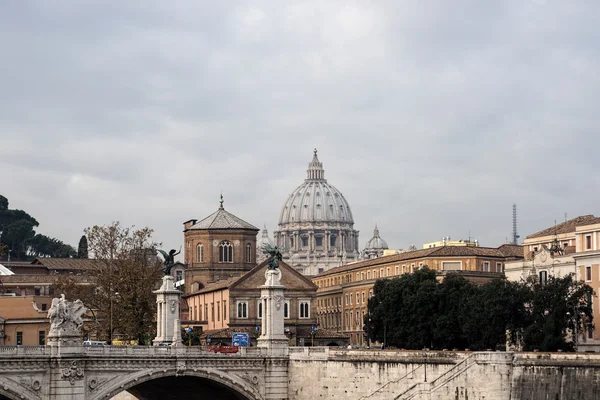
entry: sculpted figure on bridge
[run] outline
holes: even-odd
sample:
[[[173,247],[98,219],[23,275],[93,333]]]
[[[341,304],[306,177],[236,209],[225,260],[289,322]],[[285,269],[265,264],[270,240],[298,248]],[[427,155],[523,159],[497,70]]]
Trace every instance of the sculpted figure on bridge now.
[[[174,257],[179,254],[181,253],[181,248],[178,252],[174,249],[170,250],[168,254],[163,250],[159,249],[158,252],[163,256],[164,262],[164,268],[162,269],[164,276],[170,275],[172,267],[174,266]]]
[[[60,298],[53,298],[51,307],[48,312],[48,317],[51,323],[50,331],[50,335],[61,333],[78,333],[80,330],[83,323],[82,317],[87,311],[80,299],[73,302],[67,301],[63,293]]]
[[[266,243],[263,248],[264,252],[270,255],[270,258],[268,262],[268,270],[274,270],[278,269],[279,265],[279,261],[283,260],[281,252],[283,249],[283,247],[273,246],[268,243]]]

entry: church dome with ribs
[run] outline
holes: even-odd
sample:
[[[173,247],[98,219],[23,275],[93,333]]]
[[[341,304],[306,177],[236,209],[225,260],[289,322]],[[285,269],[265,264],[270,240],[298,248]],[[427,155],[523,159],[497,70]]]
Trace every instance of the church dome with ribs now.
[[[279,225],[284,224],[308,222],[326,222],[330,223],[339,222],[345,224],[354,224],[351,210],[349,205],[342,193],[325,179],[322,164],[318,159],[316,150],[313,159],[309,164],[307,175],[307,179],[290,194],[281,211],[279,221]]]
[[[278,229],[275,233],[275,240],[278,246],[283,246],[288,252],[289,259],[293,260],[292,265],[296,263],[296,269],[308,275],[313,275],[340,264],[340,260],[347,262],[354,261],[358,255],[358,231],[353,230],[354,221],[350,206],[343,194],[325,179],[323,165],[319,160],[315,148],[312,160],[308,165],[307,176],[305,180],[289,194],[279,214]]]

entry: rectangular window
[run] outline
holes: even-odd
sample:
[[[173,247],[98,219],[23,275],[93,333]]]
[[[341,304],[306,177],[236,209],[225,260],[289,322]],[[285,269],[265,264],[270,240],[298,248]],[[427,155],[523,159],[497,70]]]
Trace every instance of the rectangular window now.
[[[361,280],[364,280],[364,272],[361,272]]]
[[[217,302],[217,321],[220,321],[220,313],[221,309],[220,306],[220,302]]]
[[[358,293],[356,293],[356,305],[360,304],[360,294]]]
[[[40,296],[40,289],[39,287],[35,287],[34,290],[34,295],[36,296]]]
[[[336,246],[336,237],[332,235],[331,237],[330,235],[330,247],[333,248]]]
[[[587,281],[591,281],[592,279],[592,267],[590,266],[586,266],[586,271],[585,280]]]
[[[399,275],[399,266],[395,266],[395,274],[396,276]]]
[[[16,332],[16,345],[20,346],[21,345],[23,344],[23,332]]]
[[[286,300],[284,304],[284,317],[285,319],[289,319],[290,318],[289,313],[290,305],[289,300]]]
[[[349,297],[347,293],[345,296],[345,305],[349,305]]]
[[[309,302],[305,301],[301,301],[299,305],[299,318],[306,319],[310,318],[310,309]]]
[[[45,345],[46,337],[46,332],[44,331],[39,331],[38,338],[38,344],[41,346]]]
[[[486,261],[485,260],[482,264],[482,271],[486,272],[490,272],[490,262]]]
[[[461,262],[459,261],[454,261],[450,262],[446,261],[442,261],[442,270],[460,270],[462,269]]]
[[[587,235],[586,237],[585,235],[585,249],[587,250],[591,250],[592,248],[592,239],[591,235]]]
[[[205,304],[204,307],[204,317],[207,322],[208,320],[209,315],[208,310],[208,304]]]
[[[539,274],[539,282],[543,285],[545,285],[547,282],[547,271],[540,271]]]
[[[262,319],[262,299],[259,299],[257,303],[257,318]]]
[[[362,292],[362,303],[365,303],[365,297],[366,299],[365,293],[366,292]]]
[[[497,262],[496,265],[496,272],[503,272],[502,268],[502,264],[501,262]]]
[[[405,274],[406,272],[406,265],[402,265],[402,273]]]
[[[210,303],[211,309],[211,321],[213,321],[214,323],[215,317],[214,303]]]
[[[302,242],[302,246],[305,247],[309,246],[308,245],[308,237],[304,237],[306,236],[302,237],[301,238]]]
[[[315,239],[315,243],[317,247],[322,247],[323,238],[320,236],[316,236]]]
[[[248,303],[244,301],[239,301],[237,304],[237,318],[248,318]]]
[[[356,311],[356,317],[355,321],[357,327],[358,325],[359,327],[360,323],[359,311]]]
[[[367,279],[370,279],[371,277],[370,271],[367,271]]]
[[[47,303],[42,303],[41,307],[42,306],[41,310],[44,311],[48,310],[47,309]]]

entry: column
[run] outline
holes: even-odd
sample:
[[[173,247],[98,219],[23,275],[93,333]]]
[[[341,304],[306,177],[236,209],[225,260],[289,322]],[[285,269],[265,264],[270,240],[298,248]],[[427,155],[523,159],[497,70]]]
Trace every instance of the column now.
[[[181,292],[174,287],[174,279],[170,276],[163,276],[163,282],[161,288],[154,292],[157,296],[157,335],[153,342],[154,347],[164,343],[174,346],[178,346],[182,344],[181,332],[179,328],[180,324],[179,304]]]

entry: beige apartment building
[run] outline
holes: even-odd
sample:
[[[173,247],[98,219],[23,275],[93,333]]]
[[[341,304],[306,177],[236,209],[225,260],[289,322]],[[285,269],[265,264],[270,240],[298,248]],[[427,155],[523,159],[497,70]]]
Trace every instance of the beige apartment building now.
[[[368,313],[368,300],[373,294],[373,287],[377,279],[398,277],[403,274],[410,273],[425,266],[438,271],[441,277],[450,272],[456,272],[477,283],[484,283],[501,276],[507,261],[523,258],[523,246],[504,245],[497,248],[462,246],[444,246],[419,250],[367,260],[334,268],[312,278],[313,282],[318,286],[316,310],[319,326],[331,330],[348,335],[352,345],[363,346],[367,345],[364,333],[364,318]]]
[[[594,315],[594,321],[600,321],[600,303],[598,295],[600,291],[600,218],[590,215],[583,215],[540,231],[526,237],[524,241],[524,259],[507,262],[505,272],[508,279],[514,281],[525,280],[530,277],[534,277],[543,283],[549,276],[565,276],[570,274],[592,287],[596,294],[592,299]],[[600,351],[600,330],[594,329],[593,325],[589,325],[584,332],[578,332],[577,343],[578,351]]]

